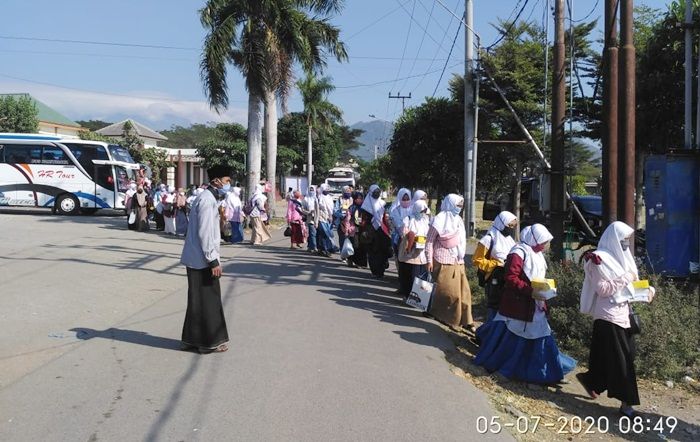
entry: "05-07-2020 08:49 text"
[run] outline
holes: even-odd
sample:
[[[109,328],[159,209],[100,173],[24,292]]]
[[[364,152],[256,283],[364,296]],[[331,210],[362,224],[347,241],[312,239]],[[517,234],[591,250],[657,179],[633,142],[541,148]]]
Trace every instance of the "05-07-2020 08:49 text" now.
[[[588,416],[584,417],[574,416],[559,416],[555,422],[543,422],[542,416],[519,416],[515,422],[503,422],[501,416],[481,416],[476,419],[476,429],[478,433],[483,434],[490,433],[497,434],[505,429],[514,431],[520,434],[534,433],[543,428],[554,431],[558,434],[603,434],[611,432],[611,426],[616,426],[619,433],[626,434],[640,434],[652,432],[663,434],[672,434],[679,422],[674,416],[664,417],[647,418],[640,416],[631,417],[622,416],[611,423],[611,419],[605,416],[596,417]]]

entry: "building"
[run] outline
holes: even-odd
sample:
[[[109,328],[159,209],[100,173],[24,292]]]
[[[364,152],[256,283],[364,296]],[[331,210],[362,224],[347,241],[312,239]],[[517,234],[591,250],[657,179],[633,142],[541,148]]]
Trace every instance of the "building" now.
[[[138,122],[131,119],[127,119],[96,131],[99,134],[117,139],[123,137],[126,121],[130,123],[134,135],[138,136],[143,142],[142,148],[158,148],[166,151],[168,156],[168,160],[173,163],[173,167],[168,167],[164,174],[159,178],[169,186],[174,186],[178,188],[185,187],[190,184],[201,184],[209,181],[206,171],[200,167],[201,159],[196,154],[196,149],[192,148],[170,148],[165,146],[168,140],[166,137],[154,130]]]
[[[27,93],[14,93],[12,94],[0,94],[0,97],[28,98],[33,102],[38,112],[39,128],[38,133],[46,135],[56,135],[68,138],[78,138],[80,130],[84,130],[79,124],[58,112],[47,105],[36,99]]]

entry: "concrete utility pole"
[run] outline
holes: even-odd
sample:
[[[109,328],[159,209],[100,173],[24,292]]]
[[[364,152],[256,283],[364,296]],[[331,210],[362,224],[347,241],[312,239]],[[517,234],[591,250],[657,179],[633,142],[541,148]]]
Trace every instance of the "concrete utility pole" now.
[[[696,148],[700,150],[700,35],[698,41],[698,70],[697,93],[697,99],[696,120]]]
[[[408,94],[410,95],[401,95],[400,91],[397,95],[392,95],[390,91],[389,96],[389,98],[392,99],[401,99],[402,101],[402,111],[405,111],[405,100],[411,98],[411,93]]]
[[[692,59],[693,13],[693,0],[686,0],[685,21],[684,25],[685,29],[685,88],[684,101],[685,107],[684,114],[685,118],[684,127],[684,149],[691,149],[693,145],[692,134],[692,74],[693,66]],[[696,137],[699,135],[696,132]]]
[[[635,172],[636,138],[635,134],[636,126],[636,99],[635,95],[636,79],[635,71],[636,67],[634,39],[633,0],[621,0],[620,17],[620,31],[622,47],[621,69],[619,73],[621,86],[620,95],[619,129],[619,154],[618,158],[619,174],[618,213],[619,219],[634,228],[635,224]]]
[[[465,200],[464,221],[468,237],[472,237],[475,232],[475,197],[474,180],[476,171],[474,165],[476,154],[475,100],[473,34],[473,0],[465,0],[465,18],[467,25],[465,29],[465,71],[464,76],[465,98],[464,123],[465,130],[464,147],[464,196]]]
[[[564,237],[564,221],[566,205],[566,195],[564,175],[565,158],[564,139],[564,132],[566,117],[565,47],[564,0],[555,0],[555,25],[553,72],[552,126],[551,215],[551,232],[554,238],[552,242],[552,252],[554,259],[564,259],[563,241]]]
[[[602,161],[603,185],[603,224],[608,225],[617,219],[618,144],[618,51],[617,28],[617,0],[605,0],[605,26],[604,31],[605,35],[603,85],[603,138]]]

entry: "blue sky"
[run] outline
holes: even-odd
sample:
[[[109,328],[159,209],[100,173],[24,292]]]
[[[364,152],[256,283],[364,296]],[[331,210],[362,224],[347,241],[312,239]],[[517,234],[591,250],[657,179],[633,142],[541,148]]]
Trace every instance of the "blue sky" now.
[[[205,2],[184,0],[123,0],[116,2],[85,0],[4,0],[3,5],[3,25],[0,35],[0,92],[28,92],[73,119],[105,119],[111,121],[132,117],[156,129],[165,129],[171,125],[233,120],[245,124],[247,95],[240,76],[232,67],[230,75],[230,107],[222,116],[211,112],[204,100],[198,69],[199,51],[204,35],[197,13]],[[419,104],[425,96],[446,94],[447,79],[461,70],[464,51],[464,31],[458,35],[442,81],[438,82],[457,30],[457,22],[440,2],[460,16],[465,0],[346,0],[345,10],[332,21],[340,27],[350,55],[350,63],[341,64],[331,61],[326,72],[338,88],[330,98],[342,108],[348,124],[369,120],[370,113],[380,119],[395,120],[401,112],[400,100],[388,100],[388,93],[413,94],[407,105]],[[499,36],[491,24],[511,15],[517,5],[522,6],[526,0],[475,0],[475,28],[487,46]],[[603,0],[583,0],[573,0],[574,18],[579,20],[592,12],[591,18],[602,17]],[[529,0],[521,16],[542,22],[545,0]],[[645,0],[635,2],[665,10],[669,0]],[[293,93],[289,104],[292,111],[303,109],[297,93]],[[72,40],[110,44],[67,43],[54,40]],[[117,44],[164,46],[160,48],[122,46]]]

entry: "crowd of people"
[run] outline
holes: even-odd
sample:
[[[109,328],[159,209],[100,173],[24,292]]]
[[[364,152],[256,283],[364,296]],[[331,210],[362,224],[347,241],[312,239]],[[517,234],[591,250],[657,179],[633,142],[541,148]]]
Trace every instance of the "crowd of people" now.
[[[480,347],[473,361],[490,372],[498,372],[505,377],[531,383],[556,384],[575,368],[577,362],[559,350],[548,320],[547,290],[532,281],[547,281],[546,253],[553,236],[541,223],[525,227],[516,237],[517,217],[506,211],[500,213],[478,243],[470,261],[478,271],[478,284],[485,287],[487,315],[483,324],[476,329],[470,285],[466,270],[468,254],[467,234],[461,215],[465,200],[455,193],[443,197],[439,212],[432,216],[427,192],[400,188],[391,206],[385,202],[383,189],[374,184],[365,193],[346,186],[335,201],[328,185],[310,186],[304,196],[299,190],[288,189],[286,217],[290,249],[306,248],[308,252],[325,257],[338,256],[347,266],[368,269],[373,278],[382,279],[394,258],[398,274],[397,294],[408,300],[417,279],[432,282],[434,288],[426,314],[453,330],[469,334]],[[197,238],[187,238],[182,260],[188,268],[189,291],[188,313],[183,332],[183,347],[198,348],[200,352],[225,351],[228,338],[220,302],[208,306],[219,290],[217,276],[221,271],[217,250],[221,242],[239,243],[243,241],[244,224],[251,227],[250,244],[259,245],[269,240],[269,202],[262,183],[244,200],[240,186],[232,186],[230,178],[223,176],[206,186],[185,191],[161,186],[151,193],[142,185],[133,184],[126,196],[129,229],[148,230],[151,215],[158,229],[175,236],[197,231]],[[597,249],[585,255],[585,277],[580,311],[594,318],[588,370],[575,376],[589,396],[595,398],[604,392],[621,401],[620,413],[631,418],[637,414],[632,407],[639,404],[634,364],[634,331],[629,301],[621,293],[629,291],[639,275],[629,244],[634,229],[617,221],[605,230]],[[205,224],[213,226],[204,237],[200,226]],[[650,288],[649,303],[655,291]]]

